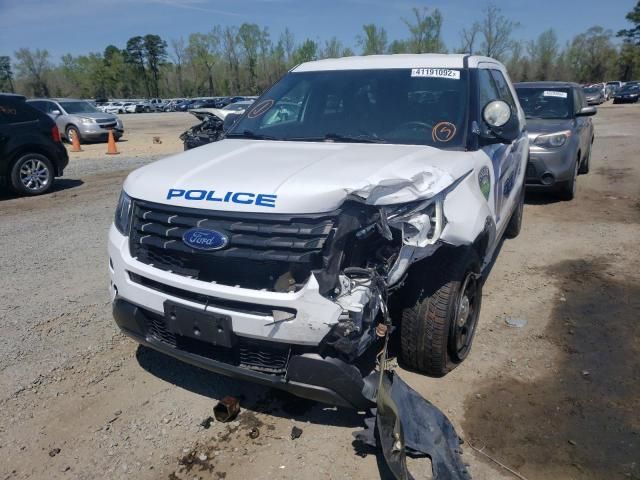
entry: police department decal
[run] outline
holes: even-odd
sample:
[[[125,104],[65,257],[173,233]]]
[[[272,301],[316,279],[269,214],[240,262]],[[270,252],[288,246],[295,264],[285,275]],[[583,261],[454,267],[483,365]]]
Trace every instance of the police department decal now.
[[[484,197],[488,200],[491,189],[491,181],[490,172],[488,167],[484,166],[480,170],[478,174],[478,180],[480,189]]]
[[[411,77],[418,77],[441,78],[460,80],[460,71],[456,70],[440,68],[413,68],[411,71]]]

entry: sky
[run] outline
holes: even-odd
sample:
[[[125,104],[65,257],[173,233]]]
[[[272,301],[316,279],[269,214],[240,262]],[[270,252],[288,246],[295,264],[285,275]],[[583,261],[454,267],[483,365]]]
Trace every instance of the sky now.
[[[308,38],[321,41],[335,36],[347,46],[355,47],[363,24],[375,23],[387,29],[389,40],[406,38],[408,33],[402,18],[410,18],[412,6],[438,8],[443,15],[443,39],[449,51],[459,47],[461,30],[482,17],[482,8],[490,2],[482,0],[186,0],[0,0],[0,55],[11,55],[20,47],[47,48],[55,61],[64,53],[81,54],[103,51],[109,43],[123,48],[130,37],[150,33],[157,34],[167,41],[173,38],[185,37],[194,32],[207,32],[215,25],[239,25],[245,22],[267,26],[274,41],[287,26],[293,32],[297,43]],[[624,16],[635,6],[636,0],[492,0],[506,16],[521,24],[514,34],[517,39],[532,40],[549,27],[555,29],[561,45],[591,26],[600,25],[615,32],[629,26]]]

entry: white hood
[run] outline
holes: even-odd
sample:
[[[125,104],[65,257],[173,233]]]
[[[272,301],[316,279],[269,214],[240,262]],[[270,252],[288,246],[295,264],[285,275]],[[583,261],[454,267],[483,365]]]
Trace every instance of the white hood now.
[[[143,167],[131,173],[125,182],[124,189],[133,198],[171,205],[225,211],[295,213],[319,213],[337,209],[349,195],[356,195],[375,205],[392,204],[428,198],[438,193],[474,167],[470,152],[447,151],[425,146],[320,142],[295,142],[228,139],[172,156]],[[244,192],[243,200],[263,195],[270,200],[261,205],[254,202],[210,201],[233,196],[227,192]],[[204,199],[201,191],[205,191],[209,194]]]

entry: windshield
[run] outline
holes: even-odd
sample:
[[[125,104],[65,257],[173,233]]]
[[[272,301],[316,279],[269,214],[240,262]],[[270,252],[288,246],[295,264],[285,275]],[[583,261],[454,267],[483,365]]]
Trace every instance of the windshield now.
[[[537,88],[516,88],[520,103],[525,113],[526,118],[533,119],[539,118],[544,119],[565,119],[570,117],[572,110],[570,89],[566,88],[553,89]]]
[[[601,90],[601,88],[597,87],[588,87],[583,89],[586,94],[596,94],[600,92]]]
[[[631,84],[633,85],[628,85],[623,87],[620,91],[620,93],[636,93],[640,92],[640,85],[636,84]]]
[[[76,101],[72,102],[59,102],[62,107],[68,114],[89,113],[95,113],[97,112],[96,108],[87,102],[83,101]]]
[[[348,70],[289,73],[253,105],[228,134],[228,138],[257,138],[273,140],[324,141],[429,145],[441,148],[459,148],[464,145],[466,125],[468,71],[431,68],[412,69]]]

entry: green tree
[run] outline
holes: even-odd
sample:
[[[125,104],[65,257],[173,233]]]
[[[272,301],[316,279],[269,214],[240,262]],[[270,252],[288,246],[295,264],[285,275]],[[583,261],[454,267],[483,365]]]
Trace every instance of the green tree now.
[[[629,29],[620,30],[617,34],[618,37],[622,37],[626,42],[630,42],[635,44],[636,46],[640,46],[640,0],[638,0],[633,10],[626,15],[626,19],[633,24],[633,27]]]
[[[387,46],[387,32],[383,27],[379,27],[374,24],[367,24],[362,27],[363,31],[362,35],[358,36],[358,44],[362,49],[362,54],[367,55],[382,54],[386,52]]]
[[[11,67],[11,60],[9,56],[0,56],[0,91],[5,91],[14,92],[13,73]]]
[[[528,47],[529,57],[534,70],[534,74],[535,80],[556,80],[555,64],[559,51],[559,47],[556,34],[553,29],[548,29],[540,34],[536,40],[529,43]]]
[[[567,61],[575,75],[574,80],[583,83],[592,83],[604,81],[614,73],[617,59],[617,53],[611,41],[612,32],[599,26],[595,26],[590,28],[585,32],[574,37],[567,51]]]
[[[220,43],[219,32],[215,29],[206,34],[198,33],[194,33],[189,36],[187,49],[191,60],[195,67],[204,70],[208,89],[208,95],[213,96],[215,91],[214,84],[214,67],[218,61],[219,45]]]
[[[36,96],[40,96],[49,97],[50,91],[47,79],[52,67],[49,57],[49,52],[46,50],[37,49],[33,51],[27,48],[22,48],[15,52],[15,56],[17,61],[16,66],[17,74],[24,79],[29,88],[29,92]]]
[[[245,57],[249,78],[249,83],[248,87],[251,93],[257,93],[258,91],[257,73],[258,53],[258,49],[261,41],[262,31],[258,25],[245,23],[240,26],[238,33],[238,38]]]
[[[486,56],[494,58],[498,60],[504,60],[511,49],[513,45],[512,32],[520,25],[513,21],[502,15],[500,8],[493,4],[489,4],[484,10],[484,18],[480,23],[479,33],[482,39],[480,53]]]
[[[144,38],[140,36],[131,37],[127,42],[125,52],[126,52],[125,61],[130,65],[131,65],[135,72],[139,74],[142,79],[147,97],[151,97],[151,93],[147,71],[145,65],[145,51]]]
[[[143,40],[144,54],[147,67],[151,75],[150,82],[151,91],[155,97],[159,97],[159,78],[160,66],[167,58],[167,45],[166,41],[162,40],[160,36],[153,34],[146,34]]]
[[[447,51],[441,38],[441,31],[443,19],[442,15],[437,8],[430,15],[427,8],[413,8],[412,10],[414,17],[412,20],[403,20],[410,32],[411,36],[408,42],[408,50],[412,53],[443,53]]]
[[[307,38],[292,54],[292,60],[295,65],[306,62],[312,61],[318,59],[318,46],[316,42]]]

